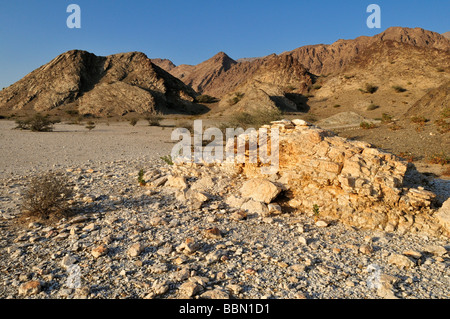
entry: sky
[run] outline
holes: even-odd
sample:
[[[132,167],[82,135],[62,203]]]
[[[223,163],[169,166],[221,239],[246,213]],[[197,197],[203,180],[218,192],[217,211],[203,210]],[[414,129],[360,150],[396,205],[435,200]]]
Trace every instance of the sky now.
[[[223,1],[211,0],[55,0],[0,0],[0,89],[14,83],[33,70],[47,63],[60,54],[73,49],[85,50],[103,56],[123,52],[142,51],[150,58],[166,58],[177,64],[197,64],[222,51],[234,59],[264,56],[273,53],[277,54],[310,44],[330,44],[339,39],[352,39],[362,35],[371,36],[382,32],[391,26],[419,27],[440,33],[450,31],[450,0],[419,1],[415,0],[350,0],[332,1],[280,0],[276,1],[258,0]],[[367,8],[369,4],[378,4],[381,9],[381,28],[369,29],[366,23],[368,17]],[[69,4],[77,4],[81,10],[81,28],[68,28],[66,21],[73,12],[66,12]]]

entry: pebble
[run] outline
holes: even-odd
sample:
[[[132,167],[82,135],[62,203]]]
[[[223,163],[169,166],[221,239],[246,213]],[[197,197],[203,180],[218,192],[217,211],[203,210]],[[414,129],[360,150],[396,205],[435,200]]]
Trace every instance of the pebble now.
[[[7,187],[0,188],[2,207],[0,234],[0,269],[8,269],[2,275],[0,298],[106,298],[220,298],[258,299],[269,298],[292,299],[392,298],[419,299],[447,299],[450,285],[448,239],[423,236],[352,228],[339,223],[317,223],[307,215],[285,212],[280,214],[276,203],[268,203],[270,217],[244,212],[238,207],[230,207],[222,200],[232,194],[237,195],[243,180],[239,175],[231,178],[226,175],[219,186],[215,177],[220,175],[211,168],[199,166],[195,174],[189,175],[191,171],[162,164],[146,162],[145,171],[157,171],[154,176],[185,176],[184,181],[188,187],[204,176],[213,176],[214,182],[207,185],[208,198],[199,209],[175,200],[175,190],[153,185],[150,189],[136,185],[137,171],[143,166],[141,161],[120,161],[112,163],[91,164],[80,170],[76,167],[64,172],[68,180],[78,188],[79,197],[75,200],[83,212],[51,225],[29,221],[19,228],[15,221],[18,217],[8,218],[4,216],[17,216],[21,197],[11,197],[9,185],[24,185],[19,176],[0,181]],[[65,286],[69,268],[73,265],[80,268],[81,288],[73,289]],[[367,284],[372,275],[379,288],[370,289]],[[364,271],[371,265],[375,272]],[[87,197],[93,199],[89,204],[83,200]],[[94,173],[86,174],[86,169],[92,169]],[[231,181],[235,184],[226,186]]]

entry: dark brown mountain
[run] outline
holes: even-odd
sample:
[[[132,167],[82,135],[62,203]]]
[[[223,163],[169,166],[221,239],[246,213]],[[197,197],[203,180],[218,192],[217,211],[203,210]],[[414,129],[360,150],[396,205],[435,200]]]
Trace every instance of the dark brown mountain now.
[[[176,112],[196,113],[201,111],[205,108],[193,103],[196,93],[179,80],[151,62],[144,53],[134,52],[101,57],[85,51],[74,50],[64,53],[45,65],[35,70],[16,83],[0,92],[0,108],[4,110],[22,110],[45,111],[66,107],[76,109],[82,114],[88,113],[101,116],[112,115],[123,115],[130,112],[147,113],[158,111],[167,113]]]

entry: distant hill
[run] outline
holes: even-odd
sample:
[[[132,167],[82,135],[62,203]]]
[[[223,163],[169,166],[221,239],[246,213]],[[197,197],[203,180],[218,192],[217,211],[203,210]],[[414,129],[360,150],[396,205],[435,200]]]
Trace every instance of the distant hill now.
[[[0,92],[0,110],[17,110],[48,111],[58,108],[68,108],[77,110],[81,114],[92,114],[100,116],[117,115],[124,115],[132,112],[141,113],[151,113],[157,111],[168,113],[196,113],[205,111],[204,107],[192,103],[197,93],[182,82],[151,62],[144,53],[136,52],[112,55],[105,57],[100,57],[85,51],[73,50],[60,55],[45,65],[35,70],[16,83]]]
[[[450,39],[450,31],[448,32],[446,32],[442,34],[442,35],[448,39]]]

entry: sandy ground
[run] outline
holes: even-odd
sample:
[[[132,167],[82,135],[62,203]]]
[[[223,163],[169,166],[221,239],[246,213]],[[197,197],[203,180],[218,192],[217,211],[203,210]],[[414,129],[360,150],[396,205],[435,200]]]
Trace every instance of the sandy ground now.
[[[175,142],[171,141],[171,133],[174,127],[149,127],[146,121],[141,121],[134,127],[127,122],[112,123],[108,126],[104,123],[97,124],[95,129],[89,132],[83,125],[56,124],[53,132],[42,133],[14,130],[15,125],[14,121],[0,121],[0,178],[10,177],[14,175],[24,175],[38,171],[47,171],[51,169],[68,167],[121,160],[141,159],[143,162],[155,160],[159,160],[161,156],[169,155]]]

